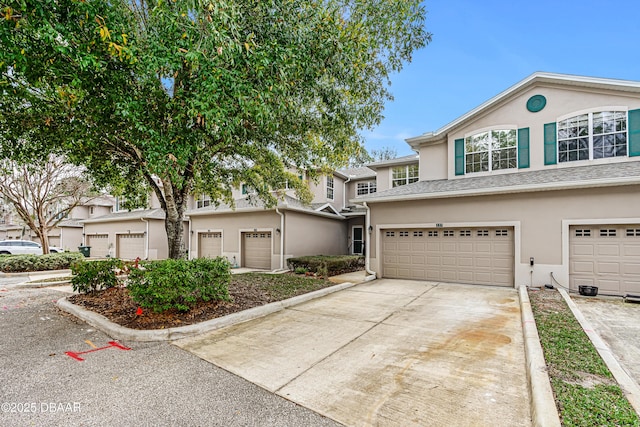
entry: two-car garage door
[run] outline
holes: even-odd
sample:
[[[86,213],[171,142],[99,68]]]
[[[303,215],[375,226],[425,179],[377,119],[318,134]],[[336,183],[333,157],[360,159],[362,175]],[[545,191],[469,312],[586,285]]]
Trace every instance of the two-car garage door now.
[[[437,228],[413,229],[394,229],[382,230],[382,277],[415,279],[461,283],[507,286],[514,286],[514,234],[512,226],[511,227]]]

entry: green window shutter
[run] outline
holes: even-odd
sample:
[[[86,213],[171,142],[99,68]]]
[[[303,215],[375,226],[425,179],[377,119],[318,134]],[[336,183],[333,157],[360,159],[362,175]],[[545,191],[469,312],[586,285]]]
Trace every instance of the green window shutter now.
[[[464,147],[464,139],[455,139],[455,175],[465,175]]]
[[[640,108],[635,110],[630,110],[628,113],[628,135],[629,157],[640,156]]]
[[[548,165],[557,164],[557,152],[556,129],[556,122],[550,123],[544,125],[544,164]]]
[[[529,128],[518,129],[518,168],[530,168],[529,140]]]

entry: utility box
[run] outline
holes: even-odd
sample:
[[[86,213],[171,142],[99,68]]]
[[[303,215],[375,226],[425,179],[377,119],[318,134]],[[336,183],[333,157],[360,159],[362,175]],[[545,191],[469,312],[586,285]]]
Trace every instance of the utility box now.
[[[78,249],[80,253],[84,255],[84,257],[90,257],[90,251],[91,247],[89,246],[79,246]]]

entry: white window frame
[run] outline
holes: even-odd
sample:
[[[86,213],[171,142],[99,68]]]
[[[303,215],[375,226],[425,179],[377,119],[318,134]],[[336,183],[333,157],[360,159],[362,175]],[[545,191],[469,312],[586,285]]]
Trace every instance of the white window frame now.
[[[210,196],[206,195],[204,195],[199,198],[199,199],[196,200],[196,208],[199,209],[205,207],[207,207],[211,205],[211,200]]]
[[[595,160],[597,161],[604,160],[610,160],[622,158],[627,158],[629,154],[628,115],[628,108],[624,106],[604,106],[575,112],[559,117],[556,122],[556,152],[558,164],[571,164],[575,162],[583,162]],[[593,115],[599,113],[606,113],[624,113],[625,117],[625,127],[624,131],[626,142],[626,153],[625,155],[594,158],[594,124]],[[588,143],[588,159],[560,160],[560,145],[561,141],[567,141],[572,139],[578,140],[581,139],[587,139]],[[587,135],[561,139],[560,134],[561,128],[560,123],[583,115],[587,115]],[[620,134],[622,131],[615,131],[595,135],[600,136]]]
[[[391,176],[392,188],[416,182],[419,180],[419,164],[408,164],[410,165],[395,166],[391,168]],[[395,172],[403,172],[401,176],[397,176]]]
[[[371,181],[357,182],[356,195],[359,196],[371,194],[376,193],[377,189],[377,184],[375,180]]]
[[[334,186],[334,178],[331,176],[327,176],[326,179],[326,195],[327,199],[332,200],[334,200],[335,191]]]
[[[464,168],[465,174],[474,174],[487,173],[495,171],[504,171],[518,168],[518,134],[516,126],[501,126],[497,127],[481,129],[464,136]],[[513,167],[501,168],[494,168],[494,161],[493,156],[495,152],[515,149],[514,163]],[[493,149],[493,132],[514,132],[514,145],[502,148]],[[487,158],[487,170],[482,170],[476,171],[467,169],[469,164],[468,159],[469,155],[481,155],[485,154]],[[468,145],[473,142],[468,140],[482,136],[480,135],[487,134],[487,150],[475,151],[468,151]]]

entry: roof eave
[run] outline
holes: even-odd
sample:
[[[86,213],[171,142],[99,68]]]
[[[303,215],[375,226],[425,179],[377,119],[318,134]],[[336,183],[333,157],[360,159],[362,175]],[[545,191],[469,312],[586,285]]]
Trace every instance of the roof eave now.
[[[610,178],[598,180],[582,181],[555,182],[542,185],[523,185],[504,187],[498,187],[483,189],[461,190],[455,191],[426,193],[392,196],[384,196],[376,198],[364,199],[358,201],[363,202],[371,203],[386,202],[409,201],[415,200],[434,199],[476,196],[496,195],[559,190],[573,189],[606,187],[636,185],[640,184],[640,177],[630,177],[626,178]]]

